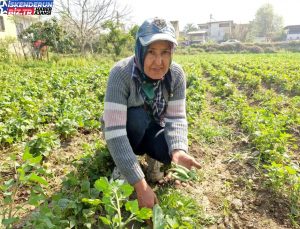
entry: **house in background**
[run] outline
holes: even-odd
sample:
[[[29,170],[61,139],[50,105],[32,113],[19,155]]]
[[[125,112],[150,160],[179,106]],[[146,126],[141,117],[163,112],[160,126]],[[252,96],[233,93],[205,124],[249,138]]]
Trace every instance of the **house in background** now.
[[[230,21],[213,21],[202,24],[198,24],[198,26],[199,30],[208,32],[207,33],[207,39],[212,40],[218,42],[224,41],[230,38],[233,38],[230,36],[232,36],[235,26],[232,20],[228,20]]]
[[[199,44],[204,43],[210,40],[217,42],[220,42],[228,40],[230,38],[235,38],[234,35],[235,30],[234,30],[236,25],[234,24],[232,20],[228,21],[211,21],[206,23],[200,24],[198,24],[198,30],[196,31],[192,31],[185,34],[186,40],[183,45]]]
[[[201,31],[193,31],[189,32],[186,34],[187,38],[186,45],[197,44],[205,43],[207,40],[207,31],[203,30]]]
[[[285,29],[287,33],[287,37],[286,40],[300,40],[300,25],[290,25],[283,28]]]
[[[29,16],[21,15],[10,15],[2,14],[4,15],[0,15],[0,39],[4,39],[6,38],[13,39],[16,41],[9,46],[9,51],[16,54],[17,55],[23,55],[21,56],[29,55],[31,51],[31,44],[25,44],[18,40],[18,35],[25,29],[33,23],[37,22],[39,20],[39,16],[35,16],[33,15]]]
[[[5,39],[3,38],[10,37],[17,38],[17,34],[15,22],[12,19],[12,17],[8,17],[7,15],[3,14],[4,15],[0,15],[0,39]]]
[[[12,37],[17,39],[18,35],[25,29],[33,23],[38,21],[40,17],[32,15],[31,16],[19,15],[13,15],[15,16],[10,15],[2,14],[4,15],[0,15],[0,40],[2,37],[2,39],[6,37]]]

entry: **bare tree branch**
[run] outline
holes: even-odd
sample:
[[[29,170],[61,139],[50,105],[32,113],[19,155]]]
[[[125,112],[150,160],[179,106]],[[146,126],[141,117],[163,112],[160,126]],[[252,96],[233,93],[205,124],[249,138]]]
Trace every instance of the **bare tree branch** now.
[[[82,53],[84,51],[84,47],[88,41],[94,39],[92,38],[100,34],[102,24],[107,20],[118,20],[122,19],[126,17],[130,14],[130,9],[126,6],[120,10],[118,9],[116,0],[56,0],[55,3],[55,10],[63,19],[64,24],[69,31],[74,31],[77,36],[78,42],[81,48]]]

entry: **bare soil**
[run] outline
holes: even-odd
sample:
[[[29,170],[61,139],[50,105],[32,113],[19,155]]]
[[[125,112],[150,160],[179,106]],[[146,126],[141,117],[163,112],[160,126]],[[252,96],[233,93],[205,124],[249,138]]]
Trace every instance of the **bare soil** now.
[[[212,223],[206,227],[210,229],[221,228],[254,228],[265,229],[294,228],[289,219],[289,214],[288,201],[283,197],[278,197],[267,188],[262,179],[262,174],[257,173],[255,158],[255,153],[251,153],[245,146],[236,144],[228,141],[218,145],[202,145],[195,142],[190,148],[190,152],[202,163],[202,167],[200,171],[202,178],[200,182],[192,186],[178,188],[187,193],[197,200],[199,205],[203,206],[206,216],[215,218]]]

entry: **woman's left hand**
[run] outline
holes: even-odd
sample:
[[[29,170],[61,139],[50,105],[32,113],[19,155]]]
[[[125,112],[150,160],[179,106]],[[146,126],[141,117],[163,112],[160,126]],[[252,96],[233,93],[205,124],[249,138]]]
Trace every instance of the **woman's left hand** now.
[[[199,162],[193,157],[182,150],[174,150],[172,154],[172,162],[176,163],[177,164],[181,165],[189,169],[192,169],[190,168],[194,167],[198,169],[202,167],[201,166]]]

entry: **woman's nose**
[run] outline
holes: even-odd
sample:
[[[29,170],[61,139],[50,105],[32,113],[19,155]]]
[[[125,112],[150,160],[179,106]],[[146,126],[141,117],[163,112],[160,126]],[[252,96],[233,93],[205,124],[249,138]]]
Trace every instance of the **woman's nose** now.
[[[160,65],[162,64],[162,56],[160,55],[156,55],[155,60],[155,64]]]

